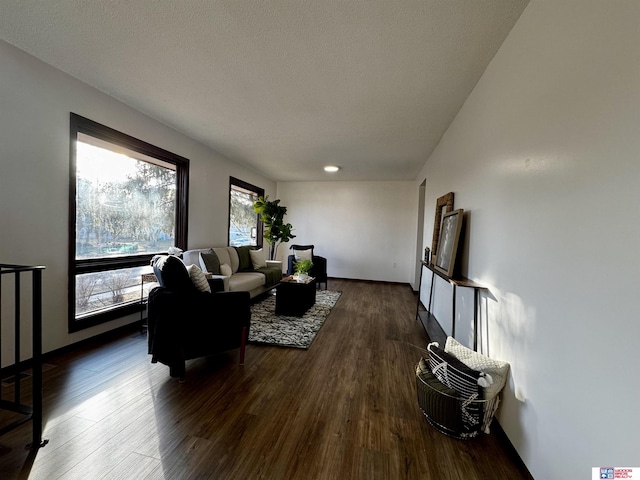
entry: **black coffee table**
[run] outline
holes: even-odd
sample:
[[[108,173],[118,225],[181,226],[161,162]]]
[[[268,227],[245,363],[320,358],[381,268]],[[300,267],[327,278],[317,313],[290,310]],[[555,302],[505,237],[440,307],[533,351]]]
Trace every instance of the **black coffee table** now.
[[[282,279],[280,284],[276,288],[276,302],[275,313],[279,315],[294,316],[301,317],[309,308],[315,304],[316,298],[316,285],[314,277],[310,277],[304,282],[298,282],[290,276]]]

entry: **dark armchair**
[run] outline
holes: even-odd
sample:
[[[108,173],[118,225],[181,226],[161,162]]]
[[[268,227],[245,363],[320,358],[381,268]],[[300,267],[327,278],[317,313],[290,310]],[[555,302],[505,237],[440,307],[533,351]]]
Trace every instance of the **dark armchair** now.
[[[313,253],[314,245],[292,245],[290,249],[294,250],[294,254],[288,256],[288,275],[293,275],[295,271],[296,258],[295,251],[306,251],[310,250],[311,260],[313,264],[310,275],[315,278],[316,286],[324,282],[326,290],[327,286],[327,259],[321,256],[318,256]]]
[[[186,268],[180,259],[174,256],[158,256],[153,259],[152,265],[160,286],[153,289],[149,294],[148,309],[148,353],[152,355],[152,363],[160,362],[170,367],[170,375],[185,380],[185,361],[191,359],[214,354],[240,347],[240,364],[244,364],[244,352],[250,326],[250,292],[221,292],[215,293],[201,292],[193,285]]]

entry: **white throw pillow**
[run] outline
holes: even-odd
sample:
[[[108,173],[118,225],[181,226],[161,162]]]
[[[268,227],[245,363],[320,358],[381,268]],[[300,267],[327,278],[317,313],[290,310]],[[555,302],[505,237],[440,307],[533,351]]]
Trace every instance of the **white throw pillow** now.
[[[294,257],[296,261],[307,260],[312,260],[313,249],[307,249],[305,250],[294,250]]]
[[[480,353],[474,351],[464,346],[452,337],[448,337],[446,341],[445,352],[451,354],[471,369],[479,371],[490,375],[493,379],[493,384],[485,388],[485,399],[492,399],[501,391],[505,384],[508,376],[509,363],[492,359]]]
[[[220,274],[226,277],[230,277],[232,274],[232,270],[230,266],[228,264],[224,263],[225,264],[220,265]]]
[[[257,270],[261,268],[266,267],[265,253],[263,249],[256,250],[249,250],[250,255],[254,270]]]
[[[211,289],[205,275],[202,271],[198,265],[193,264],[186,267],[190,278],[192,282],[197,289],[202,292],[206,292],[211,293]]]

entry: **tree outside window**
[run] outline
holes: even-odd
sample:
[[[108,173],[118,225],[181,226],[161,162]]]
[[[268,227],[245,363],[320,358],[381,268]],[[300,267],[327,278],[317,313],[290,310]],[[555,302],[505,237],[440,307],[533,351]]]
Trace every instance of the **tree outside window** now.
[[[140,308],[141,290],[141,276],[153,255],[166,252],[172,246],[186,248],[186,191],[188,172],[187,160],[91,121],[72,114],[72,136],[71,175],[72,183],[70,236],[74,239],[70,246],[70,332],[133,312]]]

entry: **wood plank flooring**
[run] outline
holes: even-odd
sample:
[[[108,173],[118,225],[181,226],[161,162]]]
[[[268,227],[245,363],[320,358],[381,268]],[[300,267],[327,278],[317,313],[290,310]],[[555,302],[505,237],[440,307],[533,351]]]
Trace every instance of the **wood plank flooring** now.
[[[308,351],[249,344],[244,367],[238,365],[238,350],[187,363],[187,383],[181,384],[169,377],[167,366],[151,363],[146,351],[146,336],[134,331],[46,359],[53,366],[44,373],[44,436],[50,443],[33,455],[23,448],[30,440],[30,423],[0,437],[0,478],[5,479],[338,479],[439,479],[472,480],[525,478],[496,433],[468,441],[454,440],[435,431],[422,416],[416,401],[414,368],[427,339],[421,324],[415,320],[415,295],[407,285],[331,280],[328,288],[344,292]],[[6,416],[0,413],[0,425]]]

